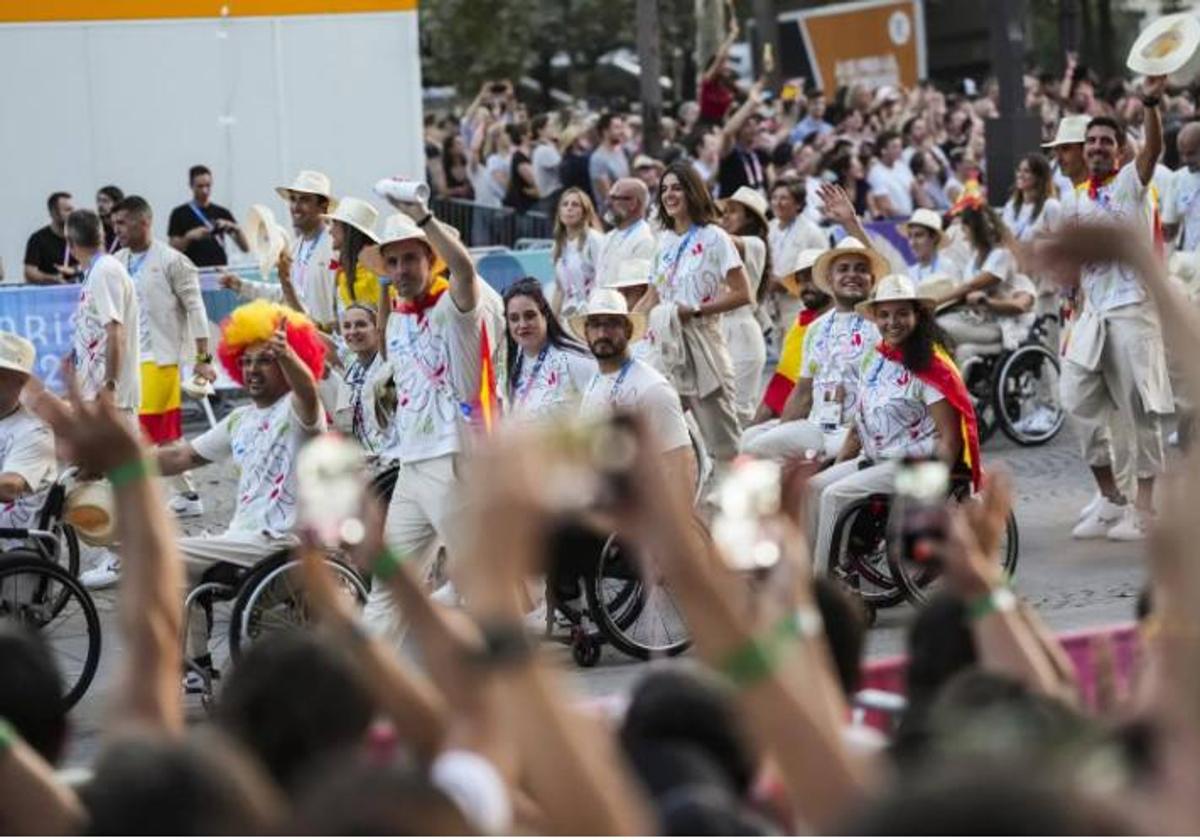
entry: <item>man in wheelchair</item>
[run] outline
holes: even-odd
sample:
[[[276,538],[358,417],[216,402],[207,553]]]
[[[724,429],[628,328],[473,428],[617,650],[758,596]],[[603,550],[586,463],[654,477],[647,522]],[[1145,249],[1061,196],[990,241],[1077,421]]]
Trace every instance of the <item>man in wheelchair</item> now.
[[[192,584],[217,563],[249,567],[271,554],[294,543],[291,533],[296,519],[296,457],[303,443],[326,429],[316,385],[323,372],[324,349],[313,323],[306,317],[275,303],[259,299],[236,309],[223,324],[218,356],[231,377],[245,388],[252,404],[236,408],[215,427],[198,437],[157,451],[158,468],[164,477],[230,458],[240,468],[234,514],[224,535],[184,538],[178,541]],[[210,667],[205,617],[193,615],[190,619],[189,655],[200,667]]]
[[[904,459],[937,458],[954,467],[969,469],[976,489],[981,477],[976,419],[971,398],[946,349],[946,340],[934,318],[935,300],[918,296],[909,277],[891,274],[881,280],[872,300],[859,304],[856,310],[877,325],[883,339],[866,351],[859,369],[858,396],[848,434],[834,465],[815,475],[809,483],[809,530],[815,571],[824,572],[829,566],[833,531],[843,511],[859,499],[892,491],[897,468]]]
[[[20,397],[33,369],[36,356],[35,348],[28,340],[14,334],[0,332],[0,529],[32,527],[45,501],[46,493],[56,471],[54,436],[47,425],[21,404]],[[8,542],[0,538],[0,549]]]

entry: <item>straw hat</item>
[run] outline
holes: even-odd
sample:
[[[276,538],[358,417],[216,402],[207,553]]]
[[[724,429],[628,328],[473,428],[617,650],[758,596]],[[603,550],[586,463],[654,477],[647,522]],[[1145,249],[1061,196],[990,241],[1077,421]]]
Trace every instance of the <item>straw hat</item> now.
[[[920,208],[915,210],[907,222],[902,227],[906,229],[910,226],[919,226],[932,230],[940,237],[944,230],[942,216],[934,210],[924,208]]]
[[[115,541],[116,519],[113,489],[107,481],[89,481],[76,484],[66,495],[64,520],[73,527],[81,540],[92,546],[109,546]]]
[[[351,197],[343,197],[333,212],[320,215],[323,219],[331,221],[338,221],[348,225],[359,231],[372,241],[378,243],[379,238],[374,231],[379,212],[369,203],[363,200]]]
[[[813,265],[813,279],[818,288],[827,294],[832,294],[832,289],[829,283],[829,272],[834,261],[840,257],[854,255],[862,256],[869,261],[872,279],[872,291],[882,276],[888,273],[890,269],[888,262],[879,254],[866,246],[854,237],[845,237],[833,248],[823,252]]]
[[[768,225],[767,216],[768,203],[760,192],[743,185],[724,201],[733,201],[740,204],[761,220],[764,225]]]
[[[616,278],[611,282],[605,285],[605,288],[620,289],[649,284],[653,266],[652,261],[645,259],[633,258],[626,260],[619,264]]]
[[[641,339],[646,331],[646,318],[644,313],[630,312],[624,296],[614,288],[599,288],[592,291],[582,312],[571,317],[569,321],[572,332],[579,337],[585,335],[585,324],[587,317],[602,315],[618,315],[626,318],[632,324],[632,332],[629,342],[631,344]]]
[[[662,161],[645,154],[638,154],[634,160],[631,169],[634,171],[645,168],[655,168],[661,170],[665,170],[665,165]]]
[[[807,248],[799,251],[795,262],[788,273],[782,276],[779,281],[792,296],[799,297],[800,291],[798,282],[795,278],[800,272],[812,269],[818,258],[824,253],[826,249],[814,248]]]
[[[873,296],[868,300],[858,304],[855,310],[861,315],[874,321],[875,308],[879,303],[908,301],[929,312],[934,311],[935,301],[931,298],[918,294],[911,279],[905,275],[895,274],[889,274],[880,280]]]
[[[1042,145],[1043,148],[1050,149],[1063,145],[1083,144],[1086,139],[1087,126],[1091,118],[1086,115],[1072,115],[1064,117],[1060,120],[1053,140]]]
[[[250,247],[250,251],[257,259],[260,274],[265,279],[278,262],[280,254],[291,247],[291,236],[287,229],[277,222],[272,211],[264,205],[254,204],[250,208],[242,224],[242,230]]]
[[[916,284],[916,293],[921,297],[936,300],[946,296],[958,289],[959,283],[950,274],[938,273],[925,278]],[[954,305],[953,301],[936,306],[938,311]]]
[[[13,333],[0,332],[0,369],[9,370],[24,374],[31,374],[36,357],[36,351],[33,344],[26,339]]]
[[[433,250],[423,229],[417,225],[409,216],[403,213],[395,213],[386,218],[382,235],[374,239],[377,244],[365,247],[360,253],[359,259],[362,264],[375,274],[381,276],[385,274],[382,250],[387,245],[410,240],[420,241]]]
[[[1170,83],[1179,86],[1189,86],[1194,82],[1200,67],[1200,19],[1191,11],[1161,17],[1155,20],[1143,30],[1133,45],[1127,58],[1126,66],[1136,73],[1148,76],[1171,75]]]
[[[290,186],[282,186],[276,187],[277,194],[286,201],[290,199],[290,193],[310,194],[324,197],[332,203],[335,201],[332,192],[331,182],[328,176],[320,172],[308,170],[301,170]]]

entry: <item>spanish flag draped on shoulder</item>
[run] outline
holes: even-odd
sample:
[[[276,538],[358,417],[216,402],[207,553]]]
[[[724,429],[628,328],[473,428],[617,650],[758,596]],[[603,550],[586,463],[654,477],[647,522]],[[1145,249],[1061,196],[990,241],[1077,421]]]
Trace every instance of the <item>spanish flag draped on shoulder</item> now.
[[[805,309],[801,311],[785,336],[779,360],[776,369],[763,394],[762,402],[777,416],[782,415],[784,406],[801,372],[804,338],[808,327],[821,313],[816,310]]]

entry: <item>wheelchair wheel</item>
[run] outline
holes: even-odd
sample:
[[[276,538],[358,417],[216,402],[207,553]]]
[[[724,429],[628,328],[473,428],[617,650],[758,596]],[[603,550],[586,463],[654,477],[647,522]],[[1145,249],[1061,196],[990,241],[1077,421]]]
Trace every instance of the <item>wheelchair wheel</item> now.
[[[1065,413],[1058,401],[1060,366],[1056,356],[1040,344],[1025,344],[1005,358],[995,378],[995,402],[997,419],[1004,434],[1021,446],[1036,446],[1050,441],[1064,425]]]
[[[674,656],[686,650],[692,642],[682,614],[668,586],[659,579],[644,579],[641,567],[630,548],[613,535],[606,542],[599,556],[594,574],[587,575],[585,591],[590,617],[596,622],[604,639],[626,655],[645,660],[657,657]]]
[[[976,414],[980,446],[993,435],[997,425],[997,418],[993,395],[995,389],[993,383],[994,366],[991,358],[971,358],[963,365],[962,376],[966,387],[971,397]]]
[[[828,568],[829,575],[859,595],[867,605],[876,608],[896,606],[905,599],[904,591],[894,578],[888,562],[887,527],[890,504],[886,496],[874,496],[855,502],[844,511],[835,525]]]
[[[898,552],[891,552],[888,559],[894,576],[901,586],[905,596],[912,604],[919,605],[926,603],[939,589],[937,570],[928,563],[898,556]],[[1015,575],[1019,552],[1019,533],[1014,513],[1010,512],[998,553],[1003,570],[1010,579]]]
[[[73,707],[85,693],[96,673],[101,651],[101,628],[99,616],[90,594],[74,577],[61,567],[47,561],[35,550],[17,549],[0,556],[0,620],[10,620],[19,623],[38,635],[54,656],[63,679],[65,709]]]
[[[256,565],[241,582],[229,618],[229,649],[232,660],[236,663],[245,648],[273,634],[306,626],[312,621],[308,602],[304,592],[300,560],[292,558],[290,550],[283,550],[271,555]],[[366,606],[367,586],[356,572],[339,560],[327,558],[338,584],[354,597],[360,607]]]

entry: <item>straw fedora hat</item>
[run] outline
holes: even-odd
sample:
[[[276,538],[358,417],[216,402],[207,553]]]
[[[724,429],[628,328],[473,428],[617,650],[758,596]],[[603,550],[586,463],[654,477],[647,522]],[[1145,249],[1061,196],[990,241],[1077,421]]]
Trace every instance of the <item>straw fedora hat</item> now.
[[[378,216],[376,208],[366,201],[352,197],[345,197],[339,201],[335,210],[331,213],[321,214],[322,218],[329,221],[338,221],[348,225],[359,231],[373,242],[378,243],[379,238],[374,229]]]
[[[915,210],[911,216],[902,226],[906,231],[909,226],[918,226],[926,228],[933,231],[940,237],[944,230],[942,216],[936,211],[924,208],[920,208]]]
[[[921,297],[936,300],[946,296],[958,289],[959,283],[950,274],[938,273],[923,279],[916,284],[916,294]],[[937,312],[955,304],[951,302],[937,305]]]
[[[1086,130],[1091,118],[1087,115],[1070,115],[1062,118],[1057,127],[1055,136],[1050,142],[1042,144],[1042,148],[1049,149],[1064,145],[1084,144],[1086,137]]]
[[[36,351],[34,345],[26,339],[13,333],[0,332],[0,369],[9,370],[28,375],[32,372],[36,357]]]
[[[592,291],[582,312],[572,316],[569,321],[572,332],[579,337],[585,335],[585,324],[587,317],[595,315],[618,315],[627,319],[632,324],[632,332],[629,342],[631,344],[641,339],[646,331],[646,318],[643,312],[630,312],[624,297],[616,288],[599,288]]]
[[[382,256],[382,249],[388,245],[405,241],[420,241],[433,251],[425,232],[405,213],[395,213],[385,219],[382,235],[376,238],[376,244],[365,247],[360,253],[360,262],[372,272],[380,276],[386,273]]]
[[[1155,20],[1144,29],[1134,43],[1128,55],[1126,65],[1136,73],[1148,76],[1171,76],[1170,83],[1179,86],[1191,86],[1200,70],[1200,20],[1194,12],[1184,12],[1161,17]]]
[[[277,222],[272,211],[264,205],[254,204],[250,208],[242,224],[242,230],[250,246],[250,252],[256,257],[261,276],[265,279],[277,263],[281,253],[291,248],[291,236],[287,229]]]
[[[743,186],[737,189],[734,193],[722,202],[731,201],[737,202],[761,220],[764,225],[768,224],[767,215],[768,203],[759,191]]]
[[[779,280],[789,294],[795,297],[799,297],[800,290],[796,275],[803,271],[812,269],[818,258],[824,253],[826,249],[814,248],[806,248],[798,252],[795,262],[788,273],[782,276]]]
[[[619,289],[649,284],[653,265],[651,260],[637,258],[631,258],[619,264],[616,278],[611,282],[605,285],[605,288]]]
[[[834,261],[840,257],[855,255],[861,256],[869,261],[872,278],[872,291],[881,278],[890,271],[890,266],[882,256],[853,237],[845,237],[833,248],[823,252],[813,265],[813,279],[818,288],[827,294],[832,294],[832,289],[829,283],[829,272]]]
[[[874,321],[875,308],[878,304],[890,302],[899,302],[908,301],[929,312],[933,312],[935,308],[935,302],[932,298],[918,294],[912,279],[905,275],[895,274],[890,274],[880,279],[872,298],[856,305],[856,312]]]
[[[112,486],[106,481],[88,481],[77,483],[66,495],[64,520],[73,527],[81,540],[92,546],[109,546],[115,541],[116,519],[114,496]]]
[[[301,170],[290,186],[276,186],[276,193],[286,201],[290,198],[290,193],[310,194],[325,197],[333,204],[335,202],[329,177],[323,173],[310,170]]]

